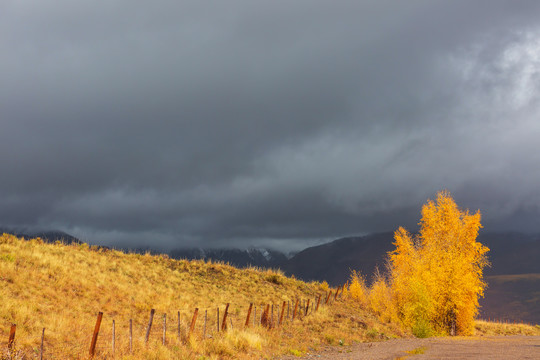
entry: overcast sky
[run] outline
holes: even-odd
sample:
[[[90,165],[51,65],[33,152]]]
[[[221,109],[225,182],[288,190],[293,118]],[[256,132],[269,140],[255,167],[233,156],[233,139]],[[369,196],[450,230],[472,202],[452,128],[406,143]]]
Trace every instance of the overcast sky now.
[[[447,188],[461,207],[482,211],[484,231],[505,230],[540,232],[540,1],[399,1],[263,1],[1,0],[0,9],[0,226],[60,229],[95,244],[169,248],[192,246],[268,246],[280,249],[295,249],[342,236],[392,230],[402,225],[414,229],[419,220],[421,204]]]

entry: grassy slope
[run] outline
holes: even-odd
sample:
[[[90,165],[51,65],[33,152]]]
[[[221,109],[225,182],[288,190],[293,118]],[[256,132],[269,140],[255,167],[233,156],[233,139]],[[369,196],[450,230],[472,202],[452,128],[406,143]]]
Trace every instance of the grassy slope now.
[[[98,354],[104,358],[111,350],[111,325],[113,318],[116,323],[116,358],[151,358],[155,359],[272,357],[277,354],[306,352],[326,344],[349,343],[378,337],[383,332],[389,335],[400,334],[396,326],[381,324],[377,319],[344,298],[330,306],[324,306],[316,313],[271,331],[258,327],[242,329],[249,302],[256,304],[259,317],[261,304],[279,304],[296,299],[312,299],[328,290],[323,284],[304,282],[283,276],[280,272],[251,269],[240,270],[227,265],[194,261],[172,260],[166,257],[134,254],[90,248],[86,245],[45,244],[38,240],[25,241],[9,235],[1,235],[0,240],[0,348],[5,349],[10,323],[17,323],[16,347],[28,355],[37,353],[42,327],[46,328],[45,352],[48,359],[77,358],[86,357],[98,310],[104,312],[102,327],[98,341]],[[181,313],[182,336],[186,337],[187,327],[195,306],[201,310],[194,337],[183,342],[178,341],[176,330],[177,310]],[[231,303],[229,311],[234,327],[226,333],[217,334],[215,330],[216,307],[220,307],[222,314],[226,303]],[[150,343],[147,347],[142,344],[150,308],[157,309]],[[129,319],[133,319],[134,355],[127,355],[128,329]],[[167,346],[161,346],[163,313],[168,315]],[[205,309],[208,311],[208,333],[213,338],[202,340]]]

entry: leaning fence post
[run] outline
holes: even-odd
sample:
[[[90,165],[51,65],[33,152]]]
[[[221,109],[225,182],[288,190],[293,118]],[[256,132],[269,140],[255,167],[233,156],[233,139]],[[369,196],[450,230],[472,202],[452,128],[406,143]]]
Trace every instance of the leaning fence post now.
[[[278,324],[278,326],[281,326],[282,325],[285,309],[285,307],[287,303],[286,301],[283,301],[282,308]]]
[[[296,317],[298,307],[299,303],[299,299],[297,299],[295,303],[295,306],[293,311],[292,320],[293,320],[293,322]]]
[[[318,311],[319,306],[321,298],[322,295],[320,293],[317,301],[317,304],[315,310],[316,311]]]
[[[246,316],[245,326],[246,328],[249,327],[249,323],[251,312],[253,307],[253,303],[250,303],[248,310],[247,317]]]
[[[97,318],[93,335],[89,351],[90,357],[93,357],[95,353],[95,349],[99,331],[103,315],[103,312],[99,312]]]
[[[332,291],[329,291],[328,295],[325,302],[325,305],[329,303],[328,302],[332,293]]]
[[[145,343],[148,343],[150,333],[152,324],[155,311],[155,309],[151,309],[149,322],[147,328],[147,330],[145,338]]]
[[[312,300],[308,298],[306,307],[305,312],[305,316],[309,315],[308,314],[310,304],[310,300]]]
[[[190,337],[194,330],[199,308],[195,308],[195,309],[190,326],[189,335],[188,333],[188,338]]]
[[[38,359],[43,360],[44,346],[44,338],[45,328],[43,328],[42,333],[41,341],[40,352],[40,358]]]
[[[226,331],[227,329],[227,325],[226,321],[228,313],[229,305],[231,304],[227,303],[226,306],[225,311],[223,316],[222,327],[221,325],[222,331]]]

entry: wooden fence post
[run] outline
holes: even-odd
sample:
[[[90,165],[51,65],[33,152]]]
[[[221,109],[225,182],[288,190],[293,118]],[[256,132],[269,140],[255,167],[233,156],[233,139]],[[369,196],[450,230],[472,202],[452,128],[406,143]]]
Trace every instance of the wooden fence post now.
[[[308,314],[310,302],[311,299],[308,298],[306,307],[305,312],[305,316],[309,315]]]
[[[315,310],[316,311],[318,311],[321,298],[321,296],[323,295],[319,294],[316,307]]]
[[[181,335],[180,318],[180,311],[178,311],[177,314],[177,330],[178,340],[181,341]]]
[[[226,306],[225,311],[223,316],[222,327],[221,325],[222,331],[226,331],[227,329],[227,325],[226,321],[228,313],[229,305],[231,304],[227,303]]]
[[[115,351],[115,321],[113,318],[112,323],[112,351],[114,357]]]
[[[250,305],[248,309],[247,318],[246,316],[245,326],[246,328],[249,327],[249,322],[252,309],[253,305],[253,303],[250,303]]]
[[[43,328],[42,331],[41,343],[40,350],[40,355],[39,359],[42,360],[43,360],[44,346],[44,338],[45,328]]]
[[[155,309],[151,309],[149,322],[147,328],[147,330],[145,338],[145,343],[148,343],[149,339],[149,337],[152,325],[154,315],[155,311]]]
[[[287,320],[290,316],[290,301],[287,301]]]
[[[203,339],[206,339],[206,335],[207,321],[207,310],[205,310],[204,328],[203,333]]]
[[[129,349],[130,353],[132,353],[133,347],[133,343],[132,326],[132,319],[130,319],[129,322]]]
[[[325,302],[325,305],[329,303],[328,302],[332,293],[332,291],[329,291],[328,295]]]
[[[99,311],[97,318],[93,335],[89,351],[90,357],[93,357],[95,353],[95,349],[99,331],[101,322],[102,321],[103,313]]]
[[[293,311],[292,320],[293,320],[293,322],[296,317],[298,307],[299,303],[299,299],[297,299],[295,303],[295,306]]]
[[[162,344],[165,345],[166,341],[166,314],[164,314],[163,317],[163,337]]]
[[[273,328],[274,326],[274,304],[272,304],[271,307],[271,315],[270,328]]]
[[[283,301],[282,308],[278,324],[278,326],[281,326],[282,324],[285,311],[285,309],[287,302],[285,301]]]
[[[254,314],[253,321],[253,325],[256,326],[257,313],[256,309],[257,310],[256,304],[254,307]]]
[[[220,326],[219,322],[220,320],[219,311],[219,307],[217,307],[217,320],[216,322],[217,326],[217,330],[218,334],[220,330]]]
[[[193,333],[195,326],[196,321],[198,314],[198,308],[195,308],[195,309],[190,326],[189,334],[188,335],[188,339],[189,337]]]

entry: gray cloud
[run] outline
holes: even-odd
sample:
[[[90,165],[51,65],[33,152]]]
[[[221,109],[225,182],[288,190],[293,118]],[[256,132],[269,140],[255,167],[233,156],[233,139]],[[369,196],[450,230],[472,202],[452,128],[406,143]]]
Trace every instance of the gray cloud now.
[[[461,206],[483,211],[486,229],[540,231],[536,222],[539,211],[539,123],[540,23],[537,19],[540,4],[535,1],[431,1],[325,2],[321,1],[223,2],[214,3],[161,1],[149,3],[121,0],[85,3],[8,2],[0,5],[0,165],[0,219],[4,226],[57,227],[96,243],[167,248],[185,246],[246,246],[252,244],[294,248],[339,236],[389,230],[401,225],[415,227],[421,204],[441,189],[449,189]]]

